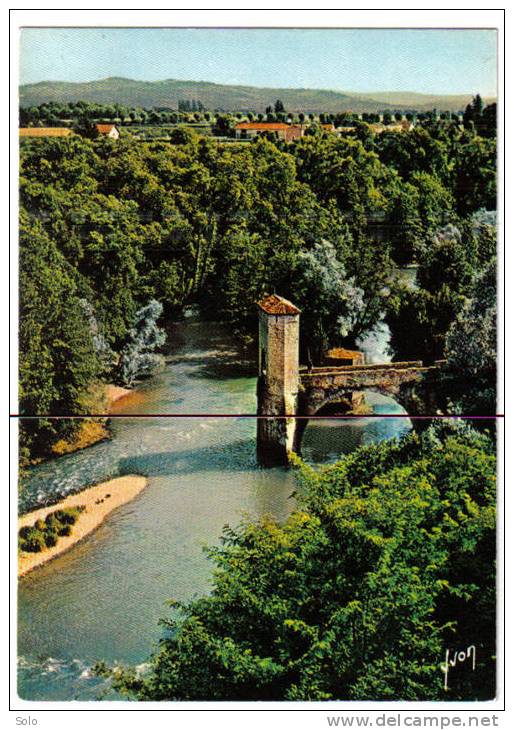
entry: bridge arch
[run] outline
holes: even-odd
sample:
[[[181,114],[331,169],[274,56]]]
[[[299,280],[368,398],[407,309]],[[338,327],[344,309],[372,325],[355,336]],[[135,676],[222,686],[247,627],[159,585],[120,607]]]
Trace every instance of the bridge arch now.
[[[390,387],[383,385],[374,385],[369,387],[355,388],[350,391],[345,387],[320,393],[319,391],[313,392],[300,393],[298,405],[298,417],[296,423],[294,449],[295,453],[301,453],[302,442],[306,431],[312,419],[323,418],[323,412],[329,405],[341,404],[341,412],[336,414],[341,416],[341,418],[360,407],[367,393],[376,393],[391,399],[407,413],[411,400],[411,386],[407,385],[400,387]],[[367,412],[362,412],[362,418],[366,418]],[[362,396],[357,400],[355,396]]]
[[[396,383],[382,382],[355,384],[349,386],[345,384],[333,385],[329,383],[327,387],[313,386],[307,385],[306,389],[300,391],[297,408],[298,415],[307,416],[315,416],[328,405],[340,403],[349,410],[359,404],[355,396],[361,396],[368,392],[374,392],[392,398],[407,411],[412,402],[412,382],[409,378],[406,382]],[[418,380],[417,375],[414,380]]]
[[[365,393],[365,405],[370,407],[352,412],[350,417],[345,408],[340,408],[339,405],[322,409],[309,419],[302,419],[296,447],[298,454],[310,463],[322,464],[334,462],[355,449],[373,442],[399,437],[417,429],[424,421],[409,418],[409,414],[394,400],[389,396],[385,396],[374,391]],[[382,418],[380,414],[387,414],[392,417]]]

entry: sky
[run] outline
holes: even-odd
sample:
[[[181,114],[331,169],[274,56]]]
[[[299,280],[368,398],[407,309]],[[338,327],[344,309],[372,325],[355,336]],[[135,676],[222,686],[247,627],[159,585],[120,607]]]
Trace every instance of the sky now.
[[[26,28],[21,31],[20,55],[20,84],[44,81],[90,81],[112,76],[148,81],[174,79],[269,87],[312,88],[359,92],[402,91],[441,94],[461,94],[480,93],[485,96],[496,95],[496,30],[387,29],[204,29],[128,28]]]

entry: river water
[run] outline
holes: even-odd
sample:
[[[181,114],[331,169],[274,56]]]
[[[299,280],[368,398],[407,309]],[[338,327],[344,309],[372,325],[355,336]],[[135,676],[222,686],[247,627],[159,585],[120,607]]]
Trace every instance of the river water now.
[[[141,665],[148,657],[162,633],[158,620],[169,613],[164,603],[169,599],[187,600],[210,590],[210,567],[202,546],[216,544],[225,524],[237,525],[242,515],[270,515],[282,520],[293,508],[294,476],[284,468],[260,469],[255,458],[255,419],[238,417],[162,418],[113,418],[113,438],[82,451],[33,467],[21,504],[25,509],[110,477],[132,473],[148,475],[150,484],[134,501],[119,508],[98,530],[65,554],[20,580],[18,602],[19,695],[25,699],[50,700],[97,699],[103,682],[91,675],[90,666],[97,660]],[[139,387],[137,397],[127,400],[121,411],[124,415],[163,413],[255,413],[255,363],[246,361],[224,327],[202,322],[191,314],[171,329],[166,367]],[[329,463],[363,444],[401,435],[411,427],[408,418],[366,418],[311,421],[305,432],[301,455],[312,464]],[[370,361],[384,360],[388,333],[385,329],[363,343]],[[375,413],[404,413],[393,400],[371,393],[368,400]]]

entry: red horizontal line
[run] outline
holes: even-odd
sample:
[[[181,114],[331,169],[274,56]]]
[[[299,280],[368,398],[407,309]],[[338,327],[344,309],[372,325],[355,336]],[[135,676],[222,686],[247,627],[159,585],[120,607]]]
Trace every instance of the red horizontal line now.
[[[118,419],[141,418],[173,418],[177,419],[196,418],[237,418],[260,419],[306,419],[311,420],[315,419],[324,420],[330,419],[339,420],[348,419],[379,418],[439,419],[451,418],[456,419],[474,419],[478,420],[504,418],[504,414],[486,415],[474,415],[450,414],[446,415],[436,414],[419,415],[399,414],[378,414],[312,415],[262,415],[243,413],[172,414],[168,413],[159,413],[115,414],[96,413],[84,415],[62,415],[44,414],[32,415],[11,413],[9,418],[30,419],[82,419],[97,418]]]

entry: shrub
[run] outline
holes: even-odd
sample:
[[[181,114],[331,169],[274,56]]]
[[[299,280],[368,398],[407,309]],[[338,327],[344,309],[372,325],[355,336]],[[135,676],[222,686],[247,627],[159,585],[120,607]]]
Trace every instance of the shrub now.
[[[24,540],[29,536],[31,531],[33,528],[29,526],[25,526],[20,529],[18,534],[20,539]]]
[[[80,514],[86,509],[81,505],[76,507],[72,508],[57,510],[54,514],[56,518],[62,524],[68,524],[73,525],[77,520]]]
[[[48,514],[44,520],[37,520],[34,526],[25,526],[19,530],[19,537],[18,546],[21,551],[28,552],[39,552],[46,548],[56,546],[59,536],[69,536],[71,533],[71,526],[75,524],[80,514],[85,510],[85,506],[80,505],[73,508],[55,510],[54,512]]]
[[[45,543],[48,548],[55,546],[57,544],[58,536],[57,532],[53,530],[47,530],[44,536]]]
[[[40,531],[33,528],[29,535],[26,539],[23,545],[22,549],[27,552],[40,552],[46,547],[45,538],[44,534]]]
[[[46,529],[57,531],[61,526],[61,522],[56,518],[55,513],[52,513],[48,514],[45,520],[46,524]]]

